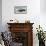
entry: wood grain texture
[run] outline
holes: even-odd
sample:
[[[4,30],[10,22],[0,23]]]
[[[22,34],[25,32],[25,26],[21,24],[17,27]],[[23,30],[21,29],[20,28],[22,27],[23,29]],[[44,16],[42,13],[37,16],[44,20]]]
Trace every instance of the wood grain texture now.
[[[13,34],[14,31],[14,33],[19,32],[27,32],[28,34],[27,40],[28,42],[28,46],[33,46],[33,29],[32,31],[33,27],[32,28],[33,23],[6,23],[9,25],[8,29],[9,27],[9,32],[10,30]],[[14,37],[15,39],[15,36]],[[27,46],[27,45],[26,44],[26,46]]]

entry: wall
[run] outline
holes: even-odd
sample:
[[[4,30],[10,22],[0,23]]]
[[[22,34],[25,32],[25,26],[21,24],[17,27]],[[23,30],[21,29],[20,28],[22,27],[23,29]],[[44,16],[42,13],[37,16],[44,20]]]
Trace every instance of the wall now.
[[[46,12],[46,0],[40,0],[40,8],[41,12],[45,14]]]
[[[33,1],[35,0],[21,0],[23,1],[19,0],[3,0],[2,3],[2,18],[3,26],[5,26],[8,20],[12,19],[16,19],[20,21],[20,22],[24,22],[24,21],[29,19],[31,22],[37,23],[38,22],[39,24],[39,20],[40,8],[40,0],[39,1],[37,0]],[[24,6],[22,5],[27,6],[27,14],[14,14],[14,6],[18,6],[19,5]],[[37,22],[37,20],[38,20],[38,21]],[[5,27],[5,29],[6,29],[6,28]]]
[[[46,31],[46,20],[45,22],[46,18],[46,0],[40,0],[40,23],[43,28],[44,31]]]
[[[0,0],[0,31],[3,31],[1,30],[2,28],[2,0]]]
[[[44,30],[46,29],[45,26],[46,28],[45,24],[46,26],[45,18],[46,20],[46,15],[44,15],[41,8],[43,8],[42,4],[43,3],[39,1],[41,0],[2,0],[2,23],[3,29],[1,30],[6,31],[8,30],[7,22],[11,19],[16,19],[20,21],[18,22],[25,22],[25,20],[30,20],[31,23],[34,23],[33,28],[33,37],[34,35],[33,40],[33,44],[34,46],[38,46],[38,40],[36,36],[36,26],[37,28],[40,23]],[[27,14],[14,14],[14,6],[27,6]],[[40,3],[41,3],[41,4],[40,5]]]

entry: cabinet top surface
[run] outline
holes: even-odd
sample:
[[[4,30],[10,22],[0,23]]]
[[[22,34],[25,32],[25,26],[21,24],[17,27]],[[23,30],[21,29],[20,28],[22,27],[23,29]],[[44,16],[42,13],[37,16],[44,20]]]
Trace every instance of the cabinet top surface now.
[[[23,24],[21,25],[26,24],[31,24],[31,25],[35,23],[6,23],[9,25],[19,24],[19,25]]]

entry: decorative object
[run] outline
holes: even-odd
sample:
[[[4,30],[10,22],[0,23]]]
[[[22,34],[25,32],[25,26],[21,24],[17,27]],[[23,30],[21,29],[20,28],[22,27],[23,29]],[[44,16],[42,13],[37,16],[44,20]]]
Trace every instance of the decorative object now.
[[[26,14],[27,12],[27,6],[15,6],[14,9],[14,13],[17,14]]]
[[[16,19],[11,19],[11,20],[7,22],[11,23],[18,23],[20,22]]]
[[[2,34],[1,35],[4,42],[4,45],[6,46],[10,46],[10,42],[12,42],[12,39],[11,32],[7,31],[3,32],[1,32]]]
[[[46,31],[44,31],[45,39],[46,42]]]
[[[26,20],[25,23],[30,23],[30,20]]]
[[[38,35],[39,45],[40,46],[45,46],[45,37],[42,27],[41,28],[39,24],[39,28],[35,28],[37,29],[37,34],[35,35]]]
[[[0,46],[5,46],[4,43],[3,39],[2,38],[2,34],[1,36],[2,33],[0,31]]]

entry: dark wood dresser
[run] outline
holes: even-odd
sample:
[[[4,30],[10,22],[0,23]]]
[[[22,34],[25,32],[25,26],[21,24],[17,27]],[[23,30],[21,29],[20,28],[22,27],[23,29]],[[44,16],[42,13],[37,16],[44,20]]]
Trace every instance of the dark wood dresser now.
[[[31,29],[33,29],[32,25],[34,24],[32,23],[6,23],[10,26],[8,27],[10,32],[12,33],[12,38],[14,42],[15,40],[15,43],[17,43],[21,44],[22,42],[22,45],[17,45],[20,46],[33,46],[33,30]]]

